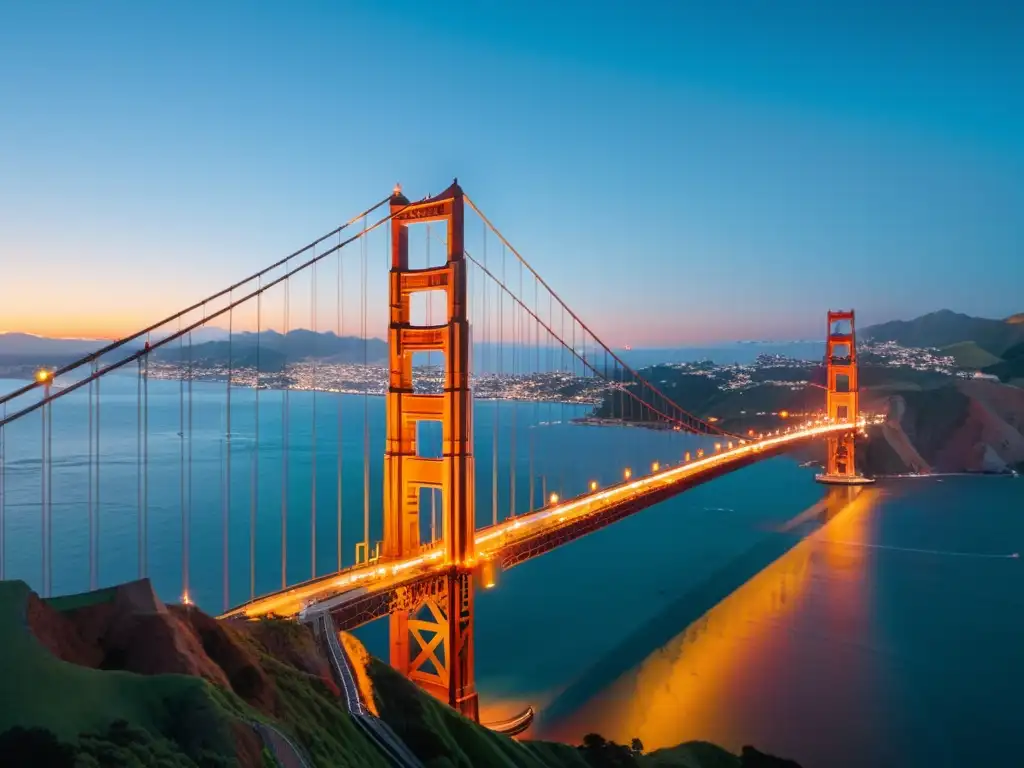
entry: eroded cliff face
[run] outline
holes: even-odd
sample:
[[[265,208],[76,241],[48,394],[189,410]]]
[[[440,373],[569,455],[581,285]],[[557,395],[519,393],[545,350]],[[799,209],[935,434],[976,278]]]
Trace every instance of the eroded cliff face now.
[[[886,405],[888,417],[881,429],[874,432],[860,454],[862,471],[872,474],[959,472],[1003,472],[1024,468],[1024,389],[984,380],[963,380],[952,386],[929,390],[905,392],[889,397]]]

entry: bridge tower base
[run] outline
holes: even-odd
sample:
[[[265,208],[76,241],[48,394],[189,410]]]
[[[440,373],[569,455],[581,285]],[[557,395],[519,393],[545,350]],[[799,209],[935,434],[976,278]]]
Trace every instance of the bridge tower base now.
[[[845,311],[829,311],[826,342],[826,359],[827,381],[826,409],[827,415],[833,422],[850,422],[850,431],[827,437],[827,454],[825,472],[816,476],[816,480],[821,483],[840,485],[860,485],[875,482],[857,473],[855,462],[855,438],[859,413],[859,389],[857,359],[855,339],[855,318],[853,310]]]
[[[472,404],[469,383],[470,348],[464,244],[464,198],[457,181],[439,195],[412,205],[397,186],[391,200],[391,243],[389,346],[390,370],[386,406],[386,437],[384,479],[384,531],[381,556],[383,561],[400,561],[420,554],[421,488],[440,490],[445,568],[430,591],[393,612],[390,618],[390,662],[394,668],[474,721],[479,721],[473,654],[473,567],[475,555],[474,466],[472,451]],[[438,221],[447,224],[447,260],[443,265],[415,270],[409,268],[409,225]],[[444,388],[441,394],[418,393],[413,388],[413,354],[439,351],[444,357]],[[411,295],[427,290],[446,293],[447,322],[434,326],[414,326],[411,322]],[[418,455],[417,427],[424,420],[442,423],[442,454],[439,459]]]

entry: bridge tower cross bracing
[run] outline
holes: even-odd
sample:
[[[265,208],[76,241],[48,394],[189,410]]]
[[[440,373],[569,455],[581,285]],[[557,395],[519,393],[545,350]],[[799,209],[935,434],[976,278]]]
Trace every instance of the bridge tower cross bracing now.
[[[826,369],[827,373],[826,404],[827,416],[835,422],[848,422],[852,425],[849,431],[829,436],[827,440],[827,454],[824,474],[817,477],[819,481],[829,483],[858,484],[867,481],[856,472],[855,457],[855,437],[859,415],[859,389],[857,356],[855,334],[855,315],[853,310],[828,311],[826,346]]]
[[[420,553],[421,488],[437,489],[440,493],[445,569],[438,588],[417,601],[408,602],[390,614],[390,665],[468,717],[478,721],[478,700],[475,688],[473,636],[474,591],[472,568],[475,555],[474,466],[472,451],[472,398],[469,384],[470,346],[467,298],[467,264],[464,253],[464,197],[456,181],[441,194],[412,205],[397,186],[392,197],[389,346],[390,371],[386,407],[386,438],[384,476],[384,527],[381,558],[388,562],[413,557]],[[447,224],[447,259],[443,265],[414,270],[409,268],[409,225],[438,221]],[[417,393],[413,386],[413,354],[422,352],[440,352],[444,359],[444,386],[442,394]],[[447,322],[432,326],[416,326],[411,323],[411,295],[423,291],[445,291]],[[430,458],[417,454],[417,428],[424,420],[442,423],[442,457]]]

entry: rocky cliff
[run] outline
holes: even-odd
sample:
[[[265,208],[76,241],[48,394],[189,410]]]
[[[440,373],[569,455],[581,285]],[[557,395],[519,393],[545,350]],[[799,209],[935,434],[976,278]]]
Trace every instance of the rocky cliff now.
[[[906,391],[890,396],[885,404],[888,416],[883,428],[873,432],[861,455],[862,470],[872,474],[964,472],[1004,472],[1024,469],[1024,389],[1008,386],[990,380],[961,380],[954,385],[922,391]]]

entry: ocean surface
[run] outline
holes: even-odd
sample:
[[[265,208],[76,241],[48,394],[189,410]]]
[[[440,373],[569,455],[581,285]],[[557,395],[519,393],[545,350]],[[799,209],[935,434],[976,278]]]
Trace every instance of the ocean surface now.
[[[496,589],[478,593],[476,639],[478,685],[485,720],[533,704],[541,714],[532,735],[574,741],[591,730],[623,742],[638,736],[649,750],[691,739],[708,739],[735,750],[748,743],[815,767],[1008,765],[1024,744],[1024,655],[1024,526],[1024,479],[976,477],[886,481],[860,492],[830,491],[813,483],[813,472],[782,456],[723,477],[500,575]],[[380,539],[384,407],[382,398],[289,392],[260,391],[258,436],[255,391],[232,389],[229,435],[225,385],[195,383],[191,396],[176,382],[150,381],[148,423],[140,434],[135,377],[106,379],[100,400],[100,476],[90,473],[88,392],[73,393],[52,406],[52,566],[54,594],[86,589],[89,578],[90,475],[101,585],[137,577],[140,509],[145,516],[145,570],[166,600],[178,599],[184,587],[181,541],[189,539],[188,593],[210,613],[281,585],[282,511],[289,583],[308,577],[337,569],[340,496],[342,563],[350,564],[363,533],[364,504],[371,510],[370,540]],[[654,461],[671,462],[708,440],[648,430],[571,425],[580,408],[550,404],[477,402],[475,411],[478,523],[505,517],[514,503],[520,513],[533,505],[554,491],[565,497],[620,478],[626,466],[639,473]],[[40,458],[44,432],[39,413],[5,431],[2,468],[3,575],[42,586]],[[386,657],[386,621],[358,630],[372,651]],[[228,591],[222,567],[225,511],[228,524]],[[440,435],[425,428],[420,439],[436,451]],[[254,584],[250,584],[250,542],[256,550]],[[429,539],[432,521],[425,514],[421,534]],[[315,498],[316,542],[310,522]],[[0,380],[0,392],[19,384]]]

